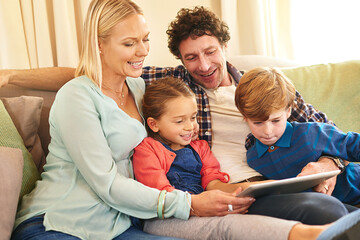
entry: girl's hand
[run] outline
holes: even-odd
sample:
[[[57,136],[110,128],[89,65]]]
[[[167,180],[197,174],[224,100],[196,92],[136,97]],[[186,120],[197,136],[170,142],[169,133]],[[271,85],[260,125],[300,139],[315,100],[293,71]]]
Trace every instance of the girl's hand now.
[[[202,217],[209,216],[223,216],[229,214],[246,214],[248,209],[255,200],[254,198],[248,197],[236,197],[237,194],[243,190],[239,188],[232,193],[226,193],[219,190],[215,190],[205,191],[200,194],[191,196],[192,201],[191,202],[192,207],[194,211],[191,211],[191,215],[194,215]],[[233,211],[229,211],[229,205],[233,205],[232,206]]]

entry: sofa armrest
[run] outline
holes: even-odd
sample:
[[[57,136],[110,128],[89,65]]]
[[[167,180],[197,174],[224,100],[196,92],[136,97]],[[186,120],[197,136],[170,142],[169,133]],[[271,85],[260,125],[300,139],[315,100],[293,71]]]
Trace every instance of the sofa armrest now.
[[[10,239],[15,219],[21,187],[22,182],[23,166],[23,158],[22,151],[18,149],[0,146],[0,212],[0,240],[6,239]]]

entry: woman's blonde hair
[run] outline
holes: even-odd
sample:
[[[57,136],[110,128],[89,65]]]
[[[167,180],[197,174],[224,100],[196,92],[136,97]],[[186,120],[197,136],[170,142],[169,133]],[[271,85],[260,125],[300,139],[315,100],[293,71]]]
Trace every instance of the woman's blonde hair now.
[[[101,88],[102,80],[102,68],[99,50],[99,41],[105,41],[112,33],[113,28],[121,21],[132,14],[143,14],[143,13],[140,7],[130,0],[94,0],[90,3],[84,24],[84,26],[82,46],[79,63],[75,73],[76,77],[83,75],[87,76],[96,84]]]
[[[286,109],[293,106],[296,93],[295,87],[292,83],[280,70],[273,68],[255,68],[245,73],[241,78],[235,93],[235,103],[241,114],[246,118],[262,121],[266,121],[273,112],[276,111]]]

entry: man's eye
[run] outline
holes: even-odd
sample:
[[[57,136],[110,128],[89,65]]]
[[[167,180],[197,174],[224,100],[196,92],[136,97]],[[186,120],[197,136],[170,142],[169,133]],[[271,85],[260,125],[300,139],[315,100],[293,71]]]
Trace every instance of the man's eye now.
[[[191,61],[195,59],[195,57],[187,57],[186,59],[187,61]]]

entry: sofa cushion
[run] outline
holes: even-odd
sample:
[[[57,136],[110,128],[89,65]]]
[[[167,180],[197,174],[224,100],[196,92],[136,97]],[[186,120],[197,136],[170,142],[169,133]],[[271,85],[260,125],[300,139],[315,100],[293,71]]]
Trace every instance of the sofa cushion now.
[[[42,148],[40,139],[38,133],[40,122],[40,117],[42,109],[43,99],[40,97],[24,96],[19,97],[3,98],[2,99],[5,107],[22,138],[26,147],[31,154],[34,162],[40,172],[42,172],[42,167],[45,162],[45,156]]]
[[[23,159],[22,152],[20,149],[5,147],[0,147],[0,213],[0,231],[1,235],[0,239],[10,239],[11,233],[12,232],[15,218],[18,202],[22,181],[23,163]]]
[[[348,61],[336,63],[322,64],[307,66],[288,68],[283,68],[282,70],[293,82],[296,88],[304,98],[306,102],[311,104],[317,109],[327,114],[328,118],[334,122],[341,130],[345,132],[349,131],[360,132],[360,112],[358,111],[360,108],[360,60],[354,60],[352,61]]]
[[[40,175],[32,159],[32,156],[25,146],[22,138],[17,130],[2,101],[0,101],[0,146],[15,148],[21,149],[23,156],[24,160],[23,177],[22,185],[20,195],[21,200],[22,196],[30,192],[34,188],[36,180],[40,179]]]

